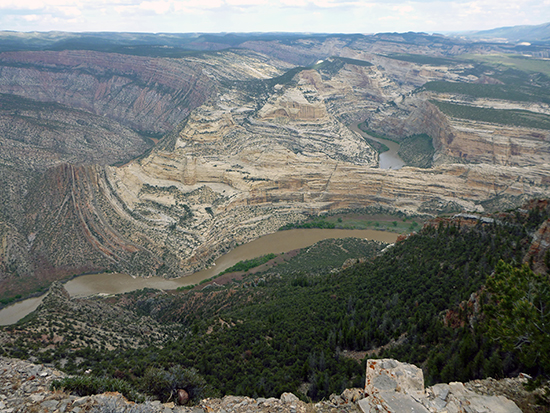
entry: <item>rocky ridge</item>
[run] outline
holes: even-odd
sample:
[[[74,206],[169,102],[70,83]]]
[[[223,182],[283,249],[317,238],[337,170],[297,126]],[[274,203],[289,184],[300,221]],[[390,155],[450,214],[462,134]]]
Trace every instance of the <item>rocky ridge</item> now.
[[[165,59],[86,51],[70,51],[58,52],[6,52],[0,54],[0,92],[12,94],[45,102],[55,102],[85,110],[100,116],[107,116],[130,128],[156,134],[163,134],[170,131],[186,117],[192,109],[199,106],[215,94],[217,85],[222,80],[243,80],[272,77],[281,73],[272,60],[267,64],[251,52],[244,51],[202,55],[185,59]],[[239,70],[235,72],[231,60],[241,63]],[[278,68],[285,68],[289,66],[281,63]]]
[[[136,132],[106,117],[92,115],[88,112],[70,108],[61,104],[43,103],[1,94],[0,99],[0,144],[3,149],[0,153],[0,159],[5,166],[39,172],[43,172],[49,168],[63,163],[112,165],[118,163],[125,163],[138,156],[153,146],[153,141],[147,139]]]
[[[131,227],[149,228],[148,238],[153,239],[151,229],[174,228],[189,240],[172,251],[183,272],[204,266],[207,255],[202,252],[231,248],[230,239],[241,244],[307,212],[311,213],[380,204],[412,212],[429,210],[436,199],[442,205],[455,204],[457,209],[483,211],[480,201],[506,196],[511,197],[537,196],[548,190],[544,165],[502,168],[498,165],[442,165],[430,170],[407,168],[397,171],[380,170],[371,167],[376,160],[372,148],[356,133],[345,127],[337,113],[340,105],[352,108],[351,103],[357,96],[346,94],[360,86],[357,74],[368,80],[365,87],[380,96],[375,68],[347,64],[332,78],[323,71],[302,71],[289,83],[275,85],[269,97],[252,100],[241,90],[232,89],[223,95],[218,102],[202,106],[192,113],[179,133],[173,136],[170,146],[154,148],[150,156],[121,168],[110,168],[106,173],[111,200],[116,200],[118,210],[134,211],[126,219],[136,222]],[[414,100],[402,125],[411,125],[404,133],[430,133],[443,141],[453,136],[453,129],[433,105]],[[198,189],[210,193],[208,202],[189,203]],[[353,77],[343,77],[342,70],[355,73]],[[438,130],[434,117],[442,120]],[[358,115],[365,108],[355,108]],[[137,216],[136,211],[148,212]],[[383,119],[397,119],[394,115]]]
[[[412,411],[421,413],[436,412],[499,412],[520,413],[521,411],[515,403],[500,395],[483,395],[467,389],[463,383],[455,382],[447,384],[437,384],[425,389],[422,370],[416,366],[391,359],[382,359],[378,360],[367,360],[366,370],[365,398],[357,402],[363,413]]]
[[[168,339],[184,336],[188,330],[183,325],[173,323],[161,324],[152,318],[147,316],[141,317],[119,305],[115,305],[105,302],[103,298],[95,299],[85,299],[71,298],[61,283],[54,282],[45,298],[25,327],[16,328],[11,331],[12,338],[0,339],[4,345],[12,345],[16,342],[24,343],[27,347],[41,346],[40,352],[46,352],[64,346],[72,350],[86,347],[97,350],[104,349],[108,351],[116,349],[138,348],[152,345],[161,346]],[[74,363],[74,356],[59,361],[60,365],[65,366],[70,359]]]
[[[516,413],[521,411],[515,403],[501,394],[513,392],[517,401],[524,403],[534,396],[522,388],[526,378],[508,379],[501,381],[484,380],[464,384],[460,383],[440,384],[424,389],[421,369],[389,359],[367,361],[367,380],[365,389],[347,389],[340,395],[332,395],[329,400],[317,403],[304,403],[291,393],[283,393],[280,398],[258,398],[227,396],[221,399],[205,399],[195,406],[179,406],[171,402],[162,404],[158,401],[149,401],[139,404],[128,402],[120,393],[107,393],[89,396],[72,395],[60,390],[50,391],[52,381],[65,377],[64,373],[43,365],[37,365],[21,360],[1,357],[0,362],[0,413],[32,412],[36,413],[57,412],[61,413],[106,412],[134,413],[143,412],[165,413],[174,412],[199,413],[215,412],[254,413],[341,412],[352,413],[413,411],[424,412],[463,412],[467,413],[496,412]],[[529,403],[521,405],[525,411],[544,411]]]

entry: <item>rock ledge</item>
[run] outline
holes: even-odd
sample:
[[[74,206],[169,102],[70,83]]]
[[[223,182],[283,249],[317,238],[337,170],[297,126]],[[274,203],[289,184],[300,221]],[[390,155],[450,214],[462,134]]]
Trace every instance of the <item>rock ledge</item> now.
[[[173,403],[161,403],[157,400],[139,404],[128,402],[120,393],[107,393],[82,397],[69,394],[62,391],[50,391],[49,387],[53,380],[65,377],[64,373],[43,365],[37,365],[22,360],[0,357],[0,413],[86,413],[211,413],[215,412],[226,413],[367,413],[389,412],[476,413],[522,413],[515,403],[500,395],[486,395],[467,389],[481,386],[480,381],[465,384],[460,383],[438,384],[424,390],[424,384],[422,372],[418,367],[391,359],[367,360],[367,376],[365,389],[347,389],[340,395],[332,395],[329,400],[314,404],[301,401],[293,393],[283,393],[280,398],[258,398],[227,396],[220,399],[203,399],[198,406],[178,406]]]

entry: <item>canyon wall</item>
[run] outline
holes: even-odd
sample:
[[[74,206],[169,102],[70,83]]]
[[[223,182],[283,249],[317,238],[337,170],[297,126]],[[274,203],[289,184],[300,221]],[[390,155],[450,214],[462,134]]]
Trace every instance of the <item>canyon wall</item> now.
[[[9,295],[43,286],[52,280],[91,271],[124,271],[136,276],[181,276],[210,265],[216,257],[241,244],[314,214],[377,206],[410,214],[433,214],[445,211],[476,211],[511,207],[531,198],[550,196],[550,149],[548,130],[485,123],[453,118],[441,112],[432,100],[447,98],[418,88],[429,81],[442,80],[457,82],[475,81],[467,62],[454,65],[417,64],[375,54],[373,44],[342,47],[339,39],[298,46],[297,53],[318,58],[313,66],[284,73],[290,64],[255,51],[237,50],[193,55],[175,60],[85,51],[45,52],[9,52],[0,54],[0,92],[7,103],[0,108],[0,142],[13,151],[3,151],[0,173],[4,203],[1,213],[0,285]],[[414,134],[428,134],[435,150],[433,168],[378,169],[378,154],[353,127],[365,119],[370,130],[398,140]],[[494,107],[504,102],[481,101],[477,104]]]

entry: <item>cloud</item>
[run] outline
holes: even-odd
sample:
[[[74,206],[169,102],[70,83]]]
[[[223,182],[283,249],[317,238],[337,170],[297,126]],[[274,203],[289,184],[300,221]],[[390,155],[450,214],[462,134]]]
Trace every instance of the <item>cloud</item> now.
[[[278,1],[282,4],[281,5],[289,7],[303,7],[307,6],[310,2],[307,0],[280,0]]]
[[[245,6],[263,6],[268,4],[270,0],[225,0],[225,3],[230,6],[242,7]]]
[[[67,16],[78,16],[82,15],[82,10],[76,7],[63,7],[59,9]]]
[[[22,10],[20,9],[36,10],[43,9],[50,6],[57,6],[72,5],[75,3],[68,0],[53,0],[49,1],[41,0],[0,0],[0,9],[11,9]]]
[[[32,22],[40,20],[43,17],[35,14],[30,14],[28,15],[23,16],[23,19],[27,21],[28,22]]]
[[[336,32],[427,31],[451,31],[483,29],[520,24],[540,24],[550,20],[550,0],[222,0],[0,0],[0,25],[2,29],[28,31],[39,30],[92,31],[104,30],[123,31],[181,32],[204,31],[220,32],[225,31],[291,31]]]
[[[392,9],[397,12],[401,15],[405,15],[410,13],[414,11],[415,10],[413,6],[409,4],[404,4],[406,5],[401,5],[393,6],[393,8]]]
[[[165,14],[170,11],[171,5],[172,4],[168,1],[160,0],[156,1],[145,1],[139,4],[139,8],[143,10],[152,11],[156,13],[157,14]]]
[[[175,11],[194,9],[204,9],[208,10],[217,8],[221,7],[225,4],[223,0],[188,0],[184,1],[174,1],[173,4]]]

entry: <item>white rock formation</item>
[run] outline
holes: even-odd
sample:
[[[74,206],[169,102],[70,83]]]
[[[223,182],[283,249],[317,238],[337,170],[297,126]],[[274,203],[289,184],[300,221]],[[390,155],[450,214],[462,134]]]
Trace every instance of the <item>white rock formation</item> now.
[[[363,413],[394,412],[445,413],[521,413],[520,409],[511,401],[502,396],[483,396],[466,389],[462,383],[438,384],[424,390],[424,382],[422,370],[414,365],[400,362],[392,359],[382,359],[380,360],[368,360],[366,370],[365,398],[359,401],[358,405]]]

